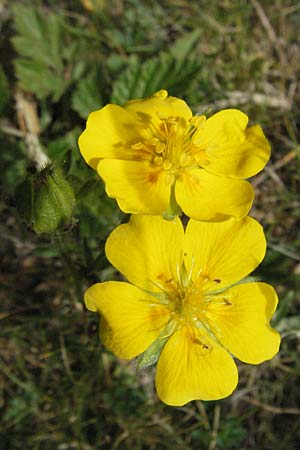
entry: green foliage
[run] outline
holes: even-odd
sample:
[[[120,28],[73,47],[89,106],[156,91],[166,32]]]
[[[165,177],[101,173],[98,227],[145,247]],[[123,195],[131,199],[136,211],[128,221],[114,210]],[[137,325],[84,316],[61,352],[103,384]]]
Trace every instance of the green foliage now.
[[[94,176],[87,180],[80,188],[77,192],[77,197],[78,201],[76,209],[76,213],[79,218],[79,225],[81,234],[88,239],[92,236],[98,236],[99,239],[104,239],[110,231],[118,225],[119,225],[124,217],[124,215],[117,206],[115,200],[108,198],[98,177]]]
[[[38,405],[41,400],[41,396],[38,387],[30,382],[22,383],[15,396],[10,399],[9,403],[8,408],[3,418],[4,423],[9,423],[17,426],[18,424],[29,416],[36,414],[38,411]]]
[[[105,40],[112,50],[112,53],[116,51],[127,54],[138,53],[145,55],[156,53],[158,49],[161,49],[168,45],[169,39],[167,25],[167,17],[166,12],[162,7],[159,2],[147,1],[140,2],[135,0],[128,0],[122,6],[118,0],[112,0],[112,2],[103,1],[104,7],[99,15],[105,25],[103,32]]]
[[[180,91],[182,96],[190,88],[193,83],[195,76],[201,67],[201,61],[198,55],[192,50],[197,41],[199,36],[199,32],[195,32],[177,41],[169,53],[160,53],[157,57],[149,59],[144,62],[139,61],[136,57],[132,57],[126,70],[119,77],[114,84],[111,100],[114,103],[121,104],[125,103],[128,99],[145,97],[151,95],[162,88],[168,89],[174,94]]]
[[[299,374],[299,313],[300,277],[299,193],[300,185],[299,129],[300,118],[298,80],[300,12],[294,0],[259,2],[270,24],[266,29],[253,3],[233,0],[207,2],[130,0],[91,0],[95,10],[88,9],[88,0],[72,2],[5,0],[0,9],[0,89],[1,239],[1,286],[5,292],[1,300],[0,379],[1,449],[72,450],[216,450],[245,449],[299,450]],[[105,258],[104,243],[110,231],[127,218],[107,195],[99,176],[85,164],[78,150],[77,141],[89,113],[111,101],[121,104],[131,98],[148,96],[164,88],[177,97],[184,98],[195,112],[214,111],[224,107],[241,108],[250,115],[251,121],[261,123],[272,144],[272,159],[263,179],[257,177],[255,206],[251,212],[264,224],[269,245],[265,260],[255,275],[275,286],[279,296],[279,306],[273,323],[283,335],[281,351],[272,361],[256,366],[241,365],[238,390],[227,399],[214,402],[193,402],[181,408],[170,408],[159,402],[154,390],[154,373],[150,366],[161,350],[154,346],[133,363],[119,361],[101,345],[98,335],[98,317],[86,311],[83,304],[83,290],[92,283],[120,277]],[[42,132],[36,137],[50,159],[52,168],[38,175],[29,157],[26,127],[14,108],[14,95],[18,89],[24,90],[36,107]],[[31,227],[20,222],[20,213]],[[137,373],[137,364],[145,368]]]
[[[243,419],[238,417],[232,416],[228,416],[224,421],[218,434],[217,445],[218,443],[219,448],[224,449],[240,449],[241,445],[247,434],[247,430],[243,424]]]
[[[20,183],[26,178],[28,162],[27,161],[24,152],[24,146],[12,138],[9,138],[0,132],[0,147],[1,151],[0,154],[1,176],[0,184],[2,192],[8,194],[13,194]]]
[[[12,40],[15,48],[21,56],[15,60],[15,64],[16,72],[21,88],[33,92],[41,99],[51,95],[55,101],[61,96],[66,87],[65,67],[64,56],[65,52],[63,30],[63,18],[58,14],[51,12],[46,14],[32,6],[24,5],[19,5],[14,8],[15,26],[17,34]]]
[[[12,39],[12,42],[19,55],[15,60],[15,68],[20,87],[27,91],[33,92],[40,100],[49,97],[56,103],[70,86],[74,82],[83,76],[86,67],[84,62],[82,61],[81,54],[85,54],[85,41],[81,42],[79,38],[74,39],[72,35],[73,30],[72,27],[68,27],[65,19],[61,14],[53,11],[49,11],[45,8],[38,9],[33,6],[23,5],[19,5],[14,7],[14,14],[16,34]]]
[[[71,102],[72,109],[77,112],[80,117],[86,119],[89,113],[103,106],[103,102],[101,94],[104,90],[105,85],[104,84],[96,69],[95,68],[82,79],[83,80],[79,80],[77,85],[72,95]]]
[[[2,115],[6,108],[8,103],[9,95],[8,83],[3,69],[1,65],[0,66],[0,116]]]

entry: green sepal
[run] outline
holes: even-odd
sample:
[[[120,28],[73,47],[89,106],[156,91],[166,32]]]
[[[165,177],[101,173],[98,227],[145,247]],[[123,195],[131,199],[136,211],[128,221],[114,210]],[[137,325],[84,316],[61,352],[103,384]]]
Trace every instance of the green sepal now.
[[[167,324],[162,331],[159,336],[150,346],[145,352],[138,356],[137,363],[138,369],[143,369],[151,366],[155,364],[158,360],[162,350],[166,342],[169,338],[177,329],[177,325],[175,321],[171,320]]]
[[[182,211],[176,200],[175,195],[175,183],[174,183],[171,188],[170,201],[167,209],[163,213],[163,218],[167,220],[174,220],[176,216],[180,216],[182,213]]]
[[[227,286],[220,289],[214,291],[210,291],[204,294],[204,296],[209,296],[221,294],[229,289],[241,284],[253,282],[258,282],[260,281],[259,277],[249,276],[247,276],[240,280]]]
[[[137,361],[138,370],[139,369],[144,369],[149,367],[153,365],[158,361],[159,357],[164,345],[168,338],[168,336],[160,338],[157,338],[145,352],[138,356]]]

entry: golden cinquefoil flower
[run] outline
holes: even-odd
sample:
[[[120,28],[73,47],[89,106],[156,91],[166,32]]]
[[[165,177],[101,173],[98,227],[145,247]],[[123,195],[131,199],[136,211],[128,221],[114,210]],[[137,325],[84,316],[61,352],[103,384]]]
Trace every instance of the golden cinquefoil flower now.
[[[248,118],[243,112],[233,109],[222,110],[206,120],[205,115],[193,116],[191,110],[183,100],[173,97],[168,97],[167,91],[161,90],[149,98],[129,101],[122,107],[112,104],[90,114],[86,129],[79,138],[79,146],[82,154],[88,164],[98,171],[105,183],[107,194],[111,197],[116,198],[120,208],[126,213],[174,216],[181,210],[188,216],[203,221],[222,221],[231,216],[240,219],[247,215],[253,200],[253,188],[245,179],[261,171],[270,157],[270,147],[260,126],[256,125],[247,128]]]
[[[154,362],[159,356],[156,374],[157,393],[161,400],[170,405],[182,405],[194,399],[213,400],[228,396],[236,388],[238,377],[236,365],[231,355],[246,363],[257,364],[273,357],[279,349],[280,335],[268,324],[277,304],[277,295],[270,285],[260,282],[240,281],[257,267],[265,255],[266,243],[262,228],[254,219],[247,217],[238,222],[231,218],[223,222],[209,223],[190,220],[185,230],[180,220],[167,221],[157,216],[138,216],[131,216],[129,223],[121,225],[112,232],[106,243],[106,254],[111,263],[132,283],[114,281],[95,284],[86,291],[85,300],[88,310],[101,312],[100,336],[105,346],[121,358],[130,359],[143,353],[151,356]]]

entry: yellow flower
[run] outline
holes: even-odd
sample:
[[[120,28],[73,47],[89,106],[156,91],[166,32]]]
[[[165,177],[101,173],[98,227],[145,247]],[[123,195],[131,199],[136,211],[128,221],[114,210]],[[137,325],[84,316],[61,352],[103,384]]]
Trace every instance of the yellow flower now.
[[[162,348],[157,365],[156,382],[158,396],[169,405],[182,405],[194,399],[213,400],[228,396],[235,389],[238,378],[237,369],[231,354],[246,363],[257,364],[272,358],[279,348],[280,338],[278,333],[270,327],[269,321],[277,305],[277,297],[273,287],[261,282],[237,283],[256,268],[265,255],[266,244],[262,228],[254,219],[247,217],[238,222],[231,218],[224,222],[214,223],[199,222],[191,219],[184,230],[180,220],[167,221],[157,216],[137,216],[132,216],[128,224],[121,225],[112,232],[106,243],[106,254],[111,263],[132,283],[114,281],[95,284],[86,291],[85,300],[88,310],[101,312],[100,335],[105,346],[121,358],[130,359],[146,351],[155,359],[152,350]]]
[[[203,221],[222,221],[232,216],[239,219],[247,215],[253,200],[253,190],[251,185],[242,179],[250,177],[261,171],[270,157],[270,147],[260,126],[256,125],[247,128],[248,118],[243,112],[233,109],[220,111],[208,119],[204,116],[194,116],[184,100],[168,96],[167,91],[161,90],[149,98],[129,101],[122,107],[112,104],[90,114],[86,129],[79,138],[79,146],[82,154],[88,164],[96,169],[105,182],[107,194],[116,199],[123,212],[158,215],[175,213],[179,206],[187,216]]]

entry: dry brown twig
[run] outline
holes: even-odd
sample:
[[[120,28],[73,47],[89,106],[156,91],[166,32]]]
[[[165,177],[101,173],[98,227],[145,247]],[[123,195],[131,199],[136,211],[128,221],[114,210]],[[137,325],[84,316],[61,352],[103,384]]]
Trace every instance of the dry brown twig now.
[[[270,108],[274,108],[279,109],[282,111],[290,111],[292,107],[291,101],[284,96],[280,93],[276,92],[273,92],[271,97],[268,92],[264,93],[250,92],[251,93],[236,90],[234,91],[229,91],[224,94],[225,98],[216,101],[208,104],[199,106],[196,110],[199,110],[199,114],[203,111],[210,110],[214,110],[212,111],[223,109],[230,107],[236,107],[236,105],[243,105],[251,102],[257,105],[263,105]]]
[[[245,396],[241,399],[255,406],[257,406],[265,410],[274,414],[285,414],[300,415],[300,409],[298,408],[282,408],[275,406],[263,403],[253,398]]]
[[[293,149],[286,154],[279,160],[271,166],[268,166],[264,172],[263,172],[255,178],[252,183],[255,189],[256,188],[260,185],[260,184],[264,182],[267,177],[272,176],[276,171],[277,170],[283,167],[292,161],[296,158],[297,154],[299,154],[296,149]],[[277,176],[279,179],[278,175]]]
[[[287,64],[286,56],[284,52],[280,41],[263,8],[258,0],[251,0],[251,2],[254,8],[261,23],[264,28],[269,39],[273,47],[277,54],[281,64],[284,66]]]
[[[208,450],[216,450],[218,433],[220,422],[221,408],[220,404],[215,405],[214,414],[213,425],[211,435],[211,440],[209,445]]]
[[[17,90],[15,96],[17,116],[20,130],[23,134],[26,145],[28,158],[34,162],[38,171],[40,171],[50,163],[50,160],[43,150],[38,137],[41,131],[39,121],[37,110],[36,103],[26,97],[21,90]]]

